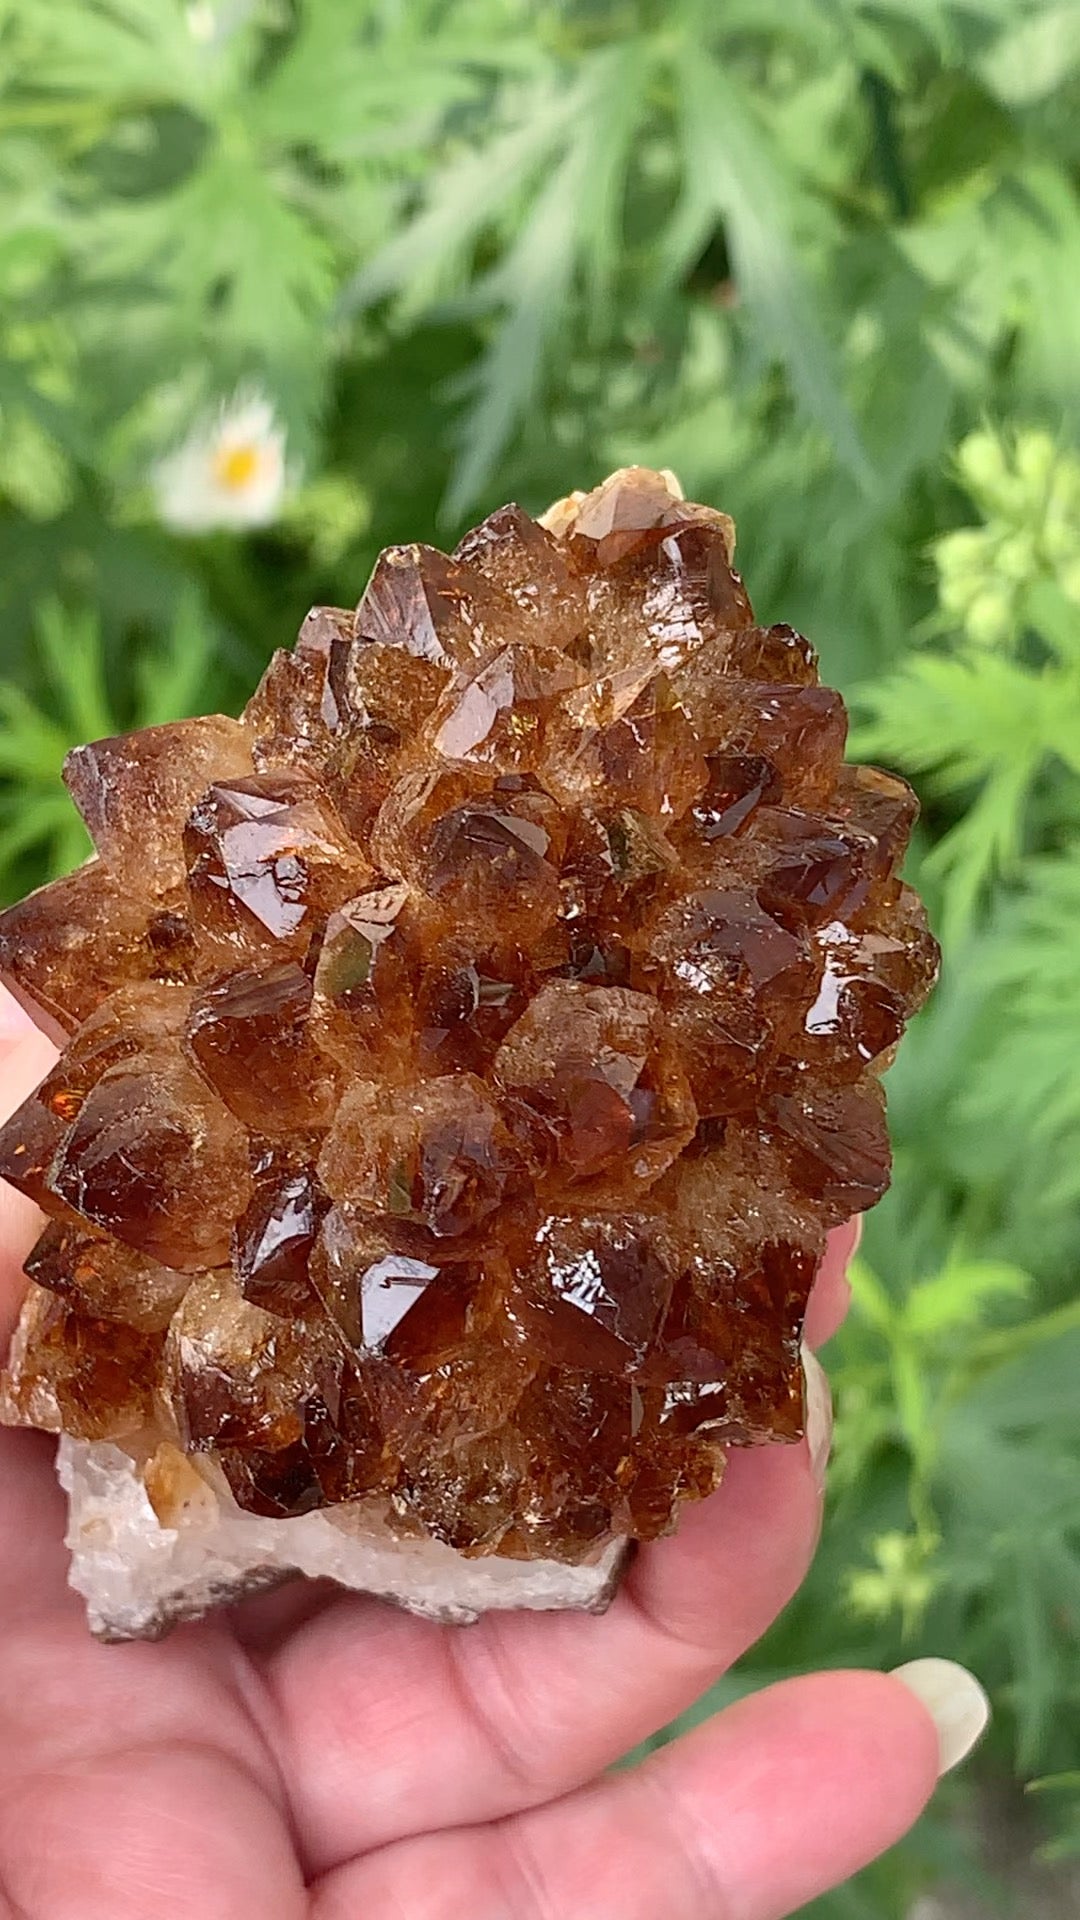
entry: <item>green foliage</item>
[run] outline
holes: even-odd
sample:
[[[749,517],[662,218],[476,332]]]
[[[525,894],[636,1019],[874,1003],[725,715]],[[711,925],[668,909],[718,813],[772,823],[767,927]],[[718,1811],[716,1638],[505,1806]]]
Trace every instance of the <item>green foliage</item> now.
[[[182,597],[163,645],[137,657],[132,667],[129,698],[122,713],[113,712],[106,686],[100,623],[93,612],[70,613],[53,597],[44,598],[39,605],[35,638],[48,692],[41,706],[15,682],[0,682],[0,866],[17,873],[31,859],[49,873],[63,873],[87,858],[91,845],[60,781],[67,750],[76,742],[104,737],[130,728],[151,726],[198,712],[208,676],[213,639],[194,594]]]
[[[1066,833],[1076,814],[1076,777],[1080,772],[1080,460],[1057,449],[1046,432],[1021,432],[1012,447],[985,429],[963,441],[956,460],[958,475],[984,515],[983,525],[946,533],[932,547],[938,575],[938,613],[930,628],[953,634],[949,652],[914,653],[866,693],[868,719],[855,738],[859,751],[897,761],[924,777],[924,791],[966,804],[926,861],[926,873],[944,883],[942,928],[950,946],[968,932],[987,882],[997,874],[1014,875],[1022,856]]]
[[[1043,1850],[1043,1857],[1052,1861],[1080,1858],[1080,1770],[1055,1776],[1051,1776],[1029,1783],[1029,1791],[1033,1793],[1041,1792],[1069,1797],[1072,1803],[1072,1820]]]
[[[761,614],[802,624],[856,707],[855,750],[906,769],[925,801],[913,868],[946,946],[942,985],[889,1076],[896,1182],[869,1225],[852,1316],[829,1356],[840,1410],[830,1519],[811,1582],[763,1647],[698,1713],[767,1677],[831,1660],[885,1663],[925,1650],[966,1658],[992,1686],[996,1732],[986,1764],[1037,1781],[1048,1849],[1076,1849],[1080,1512],[1076,1411],[1080,1356],[1080,972],[1074,959],[1080,904],[1080,450],[1076,435],[1080,337],[1080,32],[1075,4],[1042,0],[357,0],[0,0],[0,898],[80,860],[86,843],[57,779],[65,750],[79,739],[204,708],[234,708],[314,600],[355,600],[377,547],[399,538],[452,538],[462,520],[511,495],[533,508],[632,459],[664,466],[738,518],[744,567]],[[158,465],[245,390],[264,396],[288,442],[285,484],[251,530],[178,534]],[[922,1886],[974,1871],[955,1822],[961,1782],[907,1846],[817,1911],[833,1920],[902,1920]]]

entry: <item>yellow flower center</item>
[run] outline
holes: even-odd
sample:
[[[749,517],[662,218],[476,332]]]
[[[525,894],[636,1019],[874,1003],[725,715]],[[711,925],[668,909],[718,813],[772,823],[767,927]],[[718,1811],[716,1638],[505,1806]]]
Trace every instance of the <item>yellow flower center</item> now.
[[[260,462],[260,452],[258,447],[250,443],[241,443],[221,448],[214,457],[214,475],[218,483],[230,492],[241,492],[251,483],[257,473]]]

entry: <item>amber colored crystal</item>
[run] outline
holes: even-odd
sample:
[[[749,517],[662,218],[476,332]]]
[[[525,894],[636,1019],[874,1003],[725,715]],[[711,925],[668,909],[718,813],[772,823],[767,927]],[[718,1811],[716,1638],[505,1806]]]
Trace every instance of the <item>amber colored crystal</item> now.
[[[68,1125],[54,1113],[35,1095],[31,1095],[0,1129],[0,1177],[41,1207],[75,1222],[79,1217],[55,1200],[51,1185],[51,1175],[56,1156],[67,1134]]]
[[[273,655],[258,689],[243,712],[242,723],[252,742],[253,760],[261,772],[278,766],[322,766],[332,750],[339,715],[328,680],[328,662],[334,641],[350,644],[353,633],[353,613],[333,608],[313,608],[303,623],[294,650],[279,650]]]
[[[451,557],[474,571],[513,601],[518,617],[515,624],[525,642],[536,640],[556,649],[566,649],[580,636],[587,618],[587,587],[573,568],[564,545],[513,502],[497,510],[463,537]]]
[[[0,1132],[0,1172],[50,1216],[27,1264],[29,1289],[0,1391],[0,1418],[98,1440],[138,1434],[148,1497],[167,1526],[206,1503],[209,1482],[190,1463],[208,1453],[242,1508],[272,1518],[365,1499],[402,1534],[426,1533],[467,1553],[580,1558],[613,1532],[651,1539],[719,1482],[728,1446],[798,1438],[803,1429],[801,1325],[826,1230],[879,1199],[890,1173],[880,1076],[933,980],[938,952],[917,898],[896,875],[918,808],[895,776],[843,763],[847,716],[798,631],[755,623],[726,515],[683,500],[671,475],[629,468],[535,520],[511,503],[466,534],[450,557],[418,544],[382,553],[357,609],[312,608],[293,650],[276,652],[242,717],[184,721],[76,750],[65,775],[97,848],[88,865],[0,916],[0,975],[69,1037],[58,1064]]]
[[[238,1443],[276,1450],[302,1438],[305,1397],[341,1372],[339,1344],[313,1300],[311,1318],[287,1320],[245,1301],[231,1272],[206,1273],[194,1280],[172,1321],[165,1345],[164,1378],[185,1444],[194,1451]]]
[[[386,642],[347,642],[339,638],[332,643],[325,669],[324,708],[333,714],[333,748],[325,763],[324,780],[351,835],[365,837],[395,783],[405,746],[414,742],[430,722],[438,700],[447,690],[451,676],[445,666]]]
[[[279,771],[213,783],[192,810],[182,834],[194,918],[211,951],[219,945],[222,963],[251,951],[304,955],[320,920],[350,892],[357,891],[368,873],[354,844],[347,839],[332,803],[307,776],[296,772]]]
[[[526,1339],[552,1363],[633,1377],[643,1366],[657,1338],[671,1295],[676,1270],[664,1251],[659,1220],[633,1213],[588,1213],[547,1216],[535,1231],[514,1276],[508,1310]]]
[[[187,978],[186,956],[176,966],[177,945],[184,944],[185,902],[178,896],[172,910],[132,889],[97,858],[0,914],[0,978],[65,1032],[72,1035],[118,985],[134,981]],[[162,943],[162,922],[171,919],[174,924]]]
[[[659,1004],[649,996],[619,987],[594,986],[582,981],[559,980],[543,987],[507,1036],[495,1057],[493,1073],[520,1108],[529,1108],[529,1136],[556,1183],[586,1188],[595,1203],[601,1192],[615,1202],[631,1200],[637,1187],[652,1184],[694,1135],[697,1115],[682,1061],[671,1043]]]
[[[382,642],[450,670],[482,661],[499,643],[499,638],[514,622],[511,608],[501,591],[477,571],[424,544],[387,548],[379,557],[356,613],[356,629],[361,638]]]
[[[185,1040],[191,1060],[237,1118],[256,1133],[278,1135],[327,1126],[334,1110],[335,1092],[332,1064],[314,1041],[310,1030],[314,989],[311,979],[296,962],[282,961],[263,968],[243,969],[215,980],[195,994],[188,1017]]]
[[[109,1069],[87,1099],[60,1148],[49,1179],[50,1188],[78,1213],[120,1240],[169,1265],[193,1272],[227,1258],[232,1223],[249,1190],[246,1138],[241,1127],[205,1082],[179,1059],[145,1053]]]
[[[515,774],[546,763],[565,754],[570,726],[565,695],[587,684],[584,671],[556,647],[533,645],[505,646],[466,684],[452,686],[435,712],[429,730],[434,757],[449,764],[496,768],[501,773]]]
[[[319,1161],[320,1180],[332,1198],[384,1218],[410,1222],[441,1238],[467,1232],[494,1212],[520,1172],[520,1160],[500,1111],[497,1094],[472,1076],[459,1075],[425,1081],[411,1089],[392,1090],[375,1082],[357,1082],[350,1087],[337,1111]]]
[[[474,1304],[481,1270],[474,1257],[451,1241],[425,1244],[385,1219],[375,1219],[359,1208],[336,1206],[328,1212],[311,1261],[311,1287],[358,1357],[385,1356],[417,1372],[431,1372],[465,1341],[468,1315]]]
[[[291,1164],[274,1150],[263,1153],[254,1171],[253,1196],[233,1231],[232,1264],[243,1295],[251,1303],[275,1313],[288,1315],[309,1308],[312,1297],[309,1266],[319,1226],[329,1204],[312,1165]]]
[[[122,1323],[139,1332],[164,1332],[188,1289],[191,1275],[159,1264],[107,1234],[88,1231],[84,1226],[51,1220],[24,1265],[30,1280],[64,1298],[79,1314]]]
[[[313,978],[312,1033],[323,1051],[354,1073],[367,1068],[384,1072],[406,1062],[387,1060],[386,1032],[407,1030],[410,1023],[408,953],[403,925],[410,917],[410,891],[404,884],[391,884],[344,902],[326,921]]]
[[[132,1056],[161,1046],[167,1050],[182,1032],[191,1002],[190,993],[173,985],[149,982],[123,987],[103,999],[66,1047],[60,1060],[36,1091],[35,1098],[64,1123],[74,1121],[89,1094],[108,1070]]]
[[[183,884],[185,872],[181,835],[190,810],[212,780],[254,773],[250,738],[241,724],[222,716],[209,716],[160,726],[74,749],[65,762],[64,778],[100,856],[111,871],[138,892],[149,886],[162,895]]]
[[[87,1440],[117,1438],[139,1431],[151,1417],[153,1389],[160,1372],[162,1340],[115,1319],[103,1320],[79,1311],[51,1290],[31,1283],[13,1341],[6,1372],[0,1382],[0,1419],[11,1424],[25,1424],[68,1433]]]

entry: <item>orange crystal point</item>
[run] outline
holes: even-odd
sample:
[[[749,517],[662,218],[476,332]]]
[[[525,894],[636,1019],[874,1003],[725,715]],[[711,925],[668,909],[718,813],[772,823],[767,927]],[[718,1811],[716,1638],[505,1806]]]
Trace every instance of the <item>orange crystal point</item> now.
[[[270,1517],[374,1501],[391,1531],[431,1536],[467,1553],[579,1561],[614,1533],[651,1539],[719,1481],[727,1445],[797,1438],[804,1421],[799,1337],[826,1229],[881,1197],[890,1171],[880,1074],[934,977],[938,952],[915,895],[896,878],[917,809],[902,780],[842,763],[847,715],[792,627],[756,625],[726,515],[686,501],[672,474],[628,467],[535,520],[513,503],[489,515],[448,557],[420,544],[384,552],[357,609],[313,608],[292,652],[278,651],[240,721],[210,715],[76,750],[65,776],[96,843],[96,860],[0,916],[0,971],[71,1036],[56,1069],[0,1132],[0,1171],[52,1216],[26,1267],[31,1285],[0,1394],[2,1418],[101,1440],[135,1434],[156,1511],[201,1498],[184,1456],[209,1455],[243,1509]]]

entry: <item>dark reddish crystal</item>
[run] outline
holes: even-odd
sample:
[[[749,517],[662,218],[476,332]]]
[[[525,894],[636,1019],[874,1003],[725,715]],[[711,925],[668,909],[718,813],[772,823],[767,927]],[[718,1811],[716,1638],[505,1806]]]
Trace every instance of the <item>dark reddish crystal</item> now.
[[[170,1512],[191,1456],[210,1453],[242,1508],[274,1518],[365,1499],[392,1529],[426,1533],[468,1553],[580,1558],[613,1532],[651,1539],[720,1481],[727,1446],[796,1438],[802,1431],[801,1321],[826,1230],[880,1197],[890,1172],[880,1075],[933,979],[938,953],[916,896],[896,878],[917,806],[902,780],[842,763],[847,718],[805,639],[789,626],[755,624],[726,515],[683,501],[669,475],[631,468],[536,520],[510,504],[467,533],[450,558],[420,544],[383,552],[356,610],[313,608],[292,651],[275,653],[241,720],[194,719],[76,750],[65,775],[98,849],[96,860],[0,916],[0,973],[70,1037],[57,1066],[0,1132],[0,1171],[51,1216],[26,1265],[31,1283],[0,1392],[3,1419],[138,1445],[155,1510]]]
[[[271,1152],[256,1171],[253,1198],[234,1228],[232,1258],[242,1295],[253,1304],[279,1314],[299,1313],[311,1304],[312,1292],[308,1268],[318,1229],[329,1205],[312,1166],[289,1166]]]
[[[241,1126],[209,1086],[178,1056],[155,1052],[135,1055],[110,1068],[87,1097],[57,1153],[46,1184],[71,1209],[123,1243],[168,1266],[195,1272],[228,1259],[232,1224],[250,1195],[247,1139]]]

